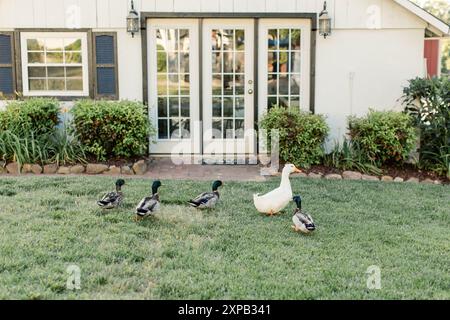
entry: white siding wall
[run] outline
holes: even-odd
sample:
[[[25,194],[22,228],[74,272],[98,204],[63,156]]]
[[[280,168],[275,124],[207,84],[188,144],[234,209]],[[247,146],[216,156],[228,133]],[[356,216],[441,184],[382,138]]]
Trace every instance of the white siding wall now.
[[[340,138],[345,132],[345,119],[350,114],[364,114],[370,108],[386,109],[395,107],[403,86],[408,78],[423,75],[423,43],[425,23],[414,15],[391,0],[328,0],[328,9],[333,19],[333,35],[327,39],[318,37],[317,47],[316,84],[316,111],[327,115],[333,133],[332,139]],[[120,98],[142,100],[141,35],[132,38],[125,32],[125,18],[128,12],[129,0],[0,0],[0,30],[11,30],[15,28],[64,28],[74,26],[96,30],[118,31],[118,53]],[[137,11],[184,12],[321,12],[323,0],[134,0]]]
[[[316,105],[316,112],[327,115],[328,121],[332,129],[331,141],[342,138],[346,131],[346,119],[350,114],[357,115],[364,115],[369,108],[381,110],[400,108],[400,104],[398,100],[402,94],[402,86],[407,84],[407,80],[423,74],[423,30],[419,29],[409,30],[338,30],[328,39],[318,38],[317,66]]]

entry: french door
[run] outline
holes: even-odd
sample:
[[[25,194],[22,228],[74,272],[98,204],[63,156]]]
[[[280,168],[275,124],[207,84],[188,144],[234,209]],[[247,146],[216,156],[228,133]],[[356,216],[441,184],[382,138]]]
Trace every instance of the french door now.
[[[201,133],[199,103],[199,52],[198,19],[149,19],[148,24],[148,31],[149,95],[150,117],[157,130],[156,143],[150,146],[150,152],[157,154],[200,154],[200,139]]]
[[[254,156],[256,152],[256,142],[255,123],[274,105],[304,109],[309,110],[311,21],[303,19],[258,19],[258,43],[254,43],[255,39],[255,19],[149,19],[147,27],[148,33],[148,82],[150,113],[151,120],[157,129],[156,143],[151,145],[150,152],[154,154],[169,154],[202,155],[204,159],[222,160],[233,163],[237,160]],[[255,78],[255,61],[258,68],[258,79]],[[256,88],[258,92],[257,100],[254,96]],[[258,109],[256,120],[255,115],[256,104]]]
[[[226,156],[226,160],[234,161],[234,157],[245,157],[255,152],[254,111],[254,21],[250,19],[205,19],[203,25],[203,69],[203,154],[219,161]]]

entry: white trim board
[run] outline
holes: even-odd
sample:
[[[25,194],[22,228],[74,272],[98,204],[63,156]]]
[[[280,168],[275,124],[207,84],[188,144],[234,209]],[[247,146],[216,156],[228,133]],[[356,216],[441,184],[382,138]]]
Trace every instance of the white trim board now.
[[[450,26],[430,13],[408,0],[393,0],[397,3],[428,23],[432,27],[436,30],[431,31],[438,31],[442,33],[442,36],[450,36]]]

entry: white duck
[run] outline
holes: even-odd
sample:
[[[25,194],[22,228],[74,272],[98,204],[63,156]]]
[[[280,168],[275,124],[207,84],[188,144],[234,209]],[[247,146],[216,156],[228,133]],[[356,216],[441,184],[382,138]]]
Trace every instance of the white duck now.
[[[254,204],[257,210],[261,213],[263,213],[271,216],[278,213],[284,209],[289,203],[292,199],[293,195],[289,178],[290,174],[296,172],[303,172],[297,168],[292,164],[286,164],[282,172],[282,176],[280,186],[272,191],[264,195],[254,194]]]

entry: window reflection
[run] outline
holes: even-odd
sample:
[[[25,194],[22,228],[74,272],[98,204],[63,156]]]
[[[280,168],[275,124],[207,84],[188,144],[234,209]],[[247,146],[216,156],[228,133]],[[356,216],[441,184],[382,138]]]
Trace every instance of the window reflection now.
[[[245,30],[241,29],[213,29],[211,32],[212,66],[212,117],[213,138],[218,139],[228,138],[231,139],[241,135],[235,132],[239,129],[236,125],[243,126],[244,120],[245,71]]]
[[[269,108],[275,105],[290,107],[299,107],[300,96],[300,89],[301,53],[301,30],[293,28],[282,28],[278,29],[269,29],[267,35],[267,52],[268,56],[267,65],[268,72],[267,81],[267,107]]]
[[[189,29],[165,29],[161,28],[156,30],[157,46],[156,58],[157,60],[157,92],[158,96],[157,100],[158,106],[158,139],[172,139],[189,138],[190,120],[190,53],[189,55],[190,46]]]

